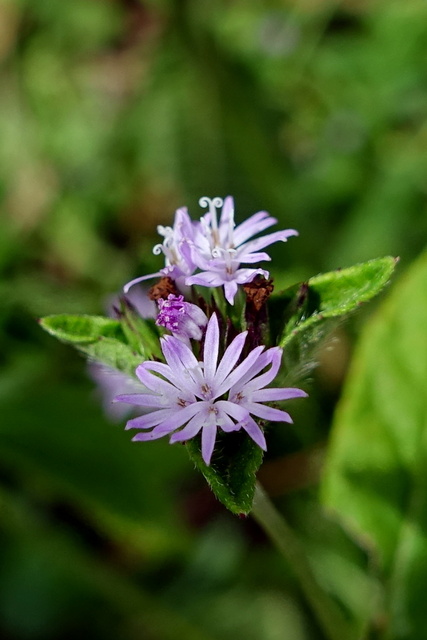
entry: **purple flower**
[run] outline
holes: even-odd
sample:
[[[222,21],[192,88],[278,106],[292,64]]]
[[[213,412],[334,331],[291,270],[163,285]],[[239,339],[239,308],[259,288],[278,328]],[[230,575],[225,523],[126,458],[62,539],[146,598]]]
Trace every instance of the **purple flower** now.
[[[196,224],[190,218],[186,208],[181,208],[176,211],[173,227],[159,225],[157,228],[159,234],[164,237],[163,243],[155,245],[152,252],[156,255],[164,254],[165,258],[165,267],[158,272],[139,277],[127,283],[124,287],[124,292],[127,293],[132,286],[142,281],[156,277],[168,276],[176,282],[178,287],[185,287],[185,278],[192,274],[195,270],[196,266],[193,261],[189,243],[193,241],[196,229]]]
[[[264,346],[257,347],[236,366],[244,348],[247,332],[240,333],[230,344],[218,363],[220,341],[218,321],[215,313],[209,320],[205,336],[203,361],[199,362],[188,347],[174,336],[166,336],[160,340],[166,363],[146,361],[137,368],[136,374],[148,392],[118,396],[115,400],[150,409],[149,413],[127,421],[126,427],[147,430],[134,436],[133,441],[153,440],[169,434],[171,443],[188,440],[202,431],[202,457],[209,466],[214,447],[218,428],[228,432],[244,429],[248,434],[263,450],[267,449],[263,432],[252,416],[271,421],[292,422],[288,413],[279,409],[265,406],[264,402],[274,401],[307,396],[303,390],[292,388],[265,388],[275,377],[280,365],[282,350],[277,346],[264,351]],[[270,369],[262,373],[270,365]]]
[[[159,312],[156,320],[156,324],[165,327],[177,337],[187,342],[191,339],[200,340],[202,337],[202,331],[206,326],[208,321],[207,317],[200,307],[191,303],[185,302],[183,295],[177,296],[170,294],[166,300],[161,298],[158,300]]]
[[[191,245],[193,253],[193,261],[202,272],[186,278],[185,282],[189,285],[193,284],[211,287],[223,286],[226,299],[232,305],[239,285],[251,282],[257,274],[262,274],[265,278],[269,278],[269,272],[262,269],[246,268],[240,268],[240,264],[250,264],[271,259],[268,254],[260,250],[278,241],[286,241],[288,237],[298,235],[297,231],[293,229],[279,231],[251,240],[253,236],[277,223],[276,219],[270,216],[265,212],[258,212],[236,227],[234,221],[234,203],[233,198],[228,196],[223,203],[221,198],[210,199],[205,197],[200,199],[199,206],[209,206],[209,213],[202,217],[199,226],[195,228],[195,235]],[[218,225],[216,208],[223,205],[220,220]]]

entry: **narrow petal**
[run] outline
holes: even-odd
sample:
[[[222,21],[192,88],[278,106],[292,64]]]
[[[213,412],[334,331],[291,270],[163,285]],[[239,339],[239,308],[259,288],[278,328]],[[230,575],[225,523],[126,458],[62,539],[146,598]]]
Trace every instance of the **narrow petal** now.
[[[230,225],[234,226],[234,200],[231,196],[227,196],[224,201],[223,205],[220,219],[219,224],[219,229],[221,237],[221,240],[226,240],[228,232]]]
[[[216,420],[217,426],[225,432],[232,432],[237,430],[240,428],[230,417],[227,413],[218,407],[217,403],[215,404],[217,411]]]
[[[168,397],[170,396],[174,398],[179,391],[174,385],[153,374],[146,370],[149,368],[152,363],[147,361],[143,363],[137,369],[137,375],[141,382],[150,390],[157,394],[161,393]]]
[[[193,258],[193,250],[191,245],[188,240],[189,236],[182,240],[179,244],[179,250],[182,256],[183,260],[181,262],[182,272],[187,276],[192,274],[196,267]]]
[[[156,433],[152,431],[144,433],[144,432],[137,433],[132,439],[132,441],[149,441],[153,440],[158,439],[168,434],[162,433]]]
[[[245,402],[244,405],[245,409],[247,409],[249,413],[254,415],[260,418],[268,421],[281,422],[286,422],[291,423],[293,422],[290,416],[287,412],[260,404],[252,402]]]
[[[216,397],[220,396],[227,391],[234,385],[239,382],[240,378],[249,370],[252,368],[264,349],[264,346],[259,346],[254,349],[238,366],[238,367],[231,372],[229,376],[227,376],[219,387],[215,389]]]
[[[226,300],[232,305],[234,304],[234,298],[236,294],[238,289],[238,285],[235,281],[231,280],[232,281],[224,282],[224,292]]]
[[[282,354],[282,349],[278,347],[269,348],[266,353],[271,363],[271,367],[266,372],[255,378],[255,377],[244,385],[243,392],[250,393],[263,387],[272,382],[276,377],[280,367]]]
[[[132,419],[127,422],[126,426],[126,430],[135,428],[138,429],[146,429],[151,428],[160,424],[160,423],[174,415],[174,411],[170,409],[159,409],[149,413]]]
[[[206,419],[206,411],[202,411],[194,416],[182,430],[176,432],[172,435],[170,439],[170,443],[181,442],[188,440],[196,436],[202,427]]]
[[[285,400],[292,399],[300,397],[306,397],[309,395],[302,390],[297,388],[269,388],[265,389],[262,389],[252,392],[252,401],[257,402],[267,402]]]
[[[270,353],[271,349],[267,349],[269,350],[262,352],[245,374],[240,377],[230,389],[229,394],[230,399],[245,387],[246,383],[268,366],[271,362],[272,358]]]
[[[204,327],[208,324],[208,319],[206,315],[201,308],[196,305],[192,304],[188,304],[187,312],[192,321],[196,323],[200,327]]]
[[[192,221],[185,206],[176,210],[175,214],[174,223],[174,229],[176,229],[181,237],[187,239],[191,239],[194,233],[194,229]]]
[[[214,449],[216,437],[217,430],[215,424],[208,424],[203,427],[202,434],[202,456],[205,463],[209,466],[212,454]]]
[[[161,277],[161,272],[157,272],[155,273],[139,277],[129,282],[123,287],[123,291],[125,294],[128,293],[129,289],[135,285],[145,280],[150,279],[157,277]]]
[[[263,432],[257,423],[250,417],[241,422],[241,428],[243,428],[259,447],[265,451],[267,449],[265,437]]]
[[[113,403],[114,402],[126,403],[131,405],[138,406],[154,408],[165,408],[169,404],[167,399],[163,395],[145,394],[123,394],[117,396],[113,399]]]
[[[236,336],[227,348],[218,366],[215,376],[215,386],[219,386],[229,374],[237,362],[242,352],[248,331],[244,331]]]
[[[190,285],[213,286],[214,287],[223,285],[224,279],[220,274],[214,273],[210,271],[205,271],[185,279],[186,284]]]
[[[215,405],[219,410],[223,411],[233,418],[239,422],[244,420],[249,417],[249,413],[247,409],[241,405],[225,400],[216,401]]]
[[[171,412],[167,418],[163,420],[161,424],[159,423],[155,430],[156,433],[169,433],[182,426],[200,411],[201,405],[204,403],[196,402],[181,408],[177,406],[175,410]]]
[[[271,226],[277,223],[277,219],[272,217],[266,212],[262,211],[253,215],[235,228],[233,235],[235,246],[238,247],[251,237]]]
[[[136,373],[139,377],[140,366],[144,372],[148,370],[149,371],[153,371],[160,374],[170,382],[173,378],[173,372],[167,364],[161,362],[153,361],[146,361],[137,368]],[[158,376],[153,376],[156,378]]]
[[[269,271],[259,268],[257,269],[243,268],[237,270],[234,275],[235,281],[239,284],[244,284],[253,280],[255,276],[259,274],[264,276],[265,278],[269,278]]]
[[[288,237],[295,236],[299,235],[297,231],[293,229],[288,229],[271,233],[251,241],[239,247],[239,256],[243,253],[252,253],[279,241],[286,241]]]
[[[212,385],[214,378],[216,369],[219,345],[219,327],[217,318],[215,312],[210,319],[206,330],[203,354],[204,352],[204,375],[206,380],[209,385]]]
[[[188,390],[192,393],[197,393],[200,386],[200,367],[199,363],[192,352],[189,347],[176,337],[168,336],[162,339],[162,350],[167,361],[172,371],[174,378],[174,384],[184,390]]]
[[[247,264],[251,263],[255,263],[263,261],[271,261],[271,257],[267,253],[263,252],[259,252],[251,253],[243,252],[241,255],[239,251],[236,255],[236,259],[238,259],[239,263]]]

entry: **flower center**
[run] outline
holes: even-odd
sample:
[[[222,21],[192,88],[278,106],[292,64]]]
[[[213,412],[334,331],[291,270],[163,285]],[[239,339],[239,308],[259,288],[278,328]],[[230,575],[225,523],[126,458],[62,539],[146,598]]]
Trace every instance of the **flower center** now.
[[[205,383],[201,385],[201,396],[208,400],[212,398],[212,390],[210,386],[206,383]],[[211,408],[208,410],[211,411]]]

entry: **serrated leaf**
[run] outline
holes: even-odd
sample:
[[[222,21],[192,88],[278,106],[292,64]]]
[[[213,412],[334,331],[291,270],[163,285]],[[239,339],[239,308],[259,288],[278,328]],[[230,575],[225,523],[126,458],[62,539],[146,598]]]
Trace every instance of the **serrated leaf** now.
[[[118,340],[126,344],[126,339],[120,321],[102,316],[58,314],[45,317],[40,320],[41,327],[54,336],[63,341],[74,345],[87,344],[95,341],[101,337],[106,337]]]
[[[240,431],[218,436],[210,466],[206,465],[202,459],[200,443],[200,438],[195,438],[188,442],[186,446],[191,459],[202,473],[216,496],[230,511],[236,514],[248,514],[251,510],[255,491],[256,473],[262,462],[263,452],[245,432]]]
[[[331,331],[338,321],[378,294],[388,282],[395,268],[396,260],[392,257],[384,257],[344,269],[322,274],[309,279],[306,283],[300,283],[288,289],[281,295],[272,297],[270,304],[270,313],[272,328],[272,334],[277,336],[277,344],[284,348],[283,366],[287,373],[296,378],[300,377],[311,364],[313,351],[322,339]]]
[[[425,637],[425,590],[427,586],[427,436],[427,253],[411,269],[366,328],[357,349],[345,389],[335,417],[332,440],[323,480],[323,497],[326,504],[335,510],[350,528],[375,551],[385,586],[385,601],[384,629],[375,637],[391,640],[408,640]]]
[[[139,342],[135,347],[134,343],[130,344],[121,321],[100,316],[59,314],[45,317],[40,320],[41,327],[61,341],[71,344],[90,358],[130,375],[134,375],[135,369],[143,360],[148,359],[153,350],[150,339],[150,352],[145,354],[144,349],[143,319],[141,319]]]

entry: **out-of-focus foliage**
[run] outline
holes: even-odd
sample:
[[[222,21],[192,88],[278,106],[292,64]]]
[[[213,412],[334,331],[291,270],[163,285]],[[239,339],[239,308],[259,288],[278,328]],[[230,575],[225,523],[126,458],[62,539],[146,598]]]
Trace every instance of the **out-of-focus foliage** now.
[[[43,333],[35,321],[39,316],[57,313],[103,314],[112,294],[134,275],[157,270],[159,264],[152,254],[156,224],[169,224],[175,207],[188,204],[196,216],[199,196],[234,194],[239,218],[265,208],[285,227],[297,227],[301,237],[274,250],[271,267],[279,290],[318,273],[384,255],[400,255],[403,267],[424,247],[426,235],[426,152],[427,85],[426,78],[427,4],[422,0],[289,0],[279,3],[274,0],[174,0],[0,0],[0,465],[1,469],[0,634],[8,640],[73,638],[88,632],[95,638],[228,638],[309,640],[320,637],[288,572],[250,524],[226,517],[189,464],[184,450],[162,442],[132,445],[120,424],[112,424],[104,417],[81,358]],[[269,453],[260,475],[272,495],[287,496],[282,505],[308,545],[320,579],[352,616],[368,610],[364,552],[351,543],[337,525],[318,517],[312,502],[329,421],[346,366],[352,336],[341,330],[333,351],[319,353],[319,382],[305,406],[294,409],[294,427],[277,427],[269,438]]]
[[[337,412],[324,483],[325,500],[365,542],[371,545],[378,564],[377,568],[386,586],[383,605],[386,613],[379,638],[406,640],[423,636],[425,625],[424,599],[422,595],[426,583],[427,565],[426,515],[427,511],[427,435],[426,431],[427,399],[427,254],[424,254],[399,284],[394,293],[364,330],[344,393]]]

